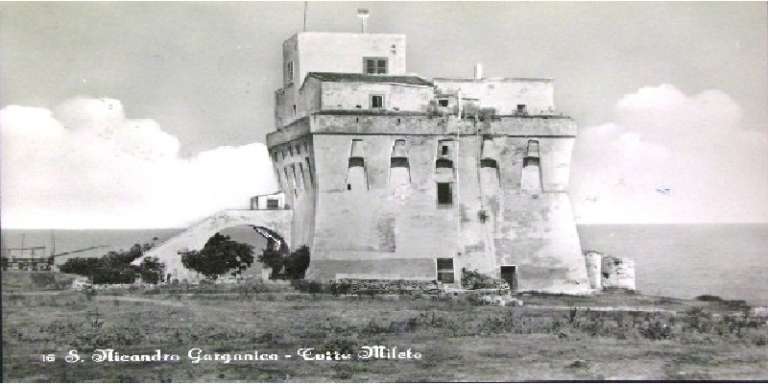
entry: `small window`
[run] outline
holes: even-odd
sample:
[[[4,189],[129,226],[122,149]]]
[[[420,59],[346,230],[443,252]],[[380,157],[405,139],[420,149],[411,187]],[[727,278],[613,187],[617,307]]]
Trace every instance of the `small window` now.
[[[437,258],[437,280],[443,283],[451,284],[455,281],[454,277],[453,258]]]
[[[449,154],[449,146],[447,145],[442,145],[441,150],[441,155],[445,156]]]
[[[286,65],[285,72],[285,79],[286,83],[291,83],[293,82],[294,74],[294,65],[293,61],[289,61]]]
[[[364,73],[369,74],[387,74],[387,58],[364,58]]]
[[[446,98],[440,98],[442,99],[438,99],[438,105],[441,107],[448,107],[449,103],[449,100]]]
[[[267,209],[269,209],[274,210],[279,208],[279,200],[277,199],[267,199]]]
[[[438,206],[447,207],[452,205],[452,196],[451,183],[437,183],[437,194]]]
[[[527,108],[525,104],[518,104],[517,107],[517,114],[527,114]]]
[[[297,113],[297,108],[295,104],[292,107],[294,117]]]
[[[384,108],[384,96],[382,95],[371,95],[370,98],[370,108],[373,109],[380,109]]]

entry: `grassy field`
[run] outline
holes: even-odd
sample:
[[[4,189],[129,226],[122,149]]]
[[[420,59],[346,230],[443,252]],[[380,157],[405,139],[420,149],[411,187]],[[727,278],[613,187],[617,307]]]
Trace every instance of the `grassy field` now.
[[[418,296],[341,296],[302,293],[286,288],[255,287],[251,292],[233,289],[187,291],[149,290],[99,292],[94,295],[54,289],[21,292],[4,284],[2,305],[3,321],[3,381],[126,381],[167,382],[186,381],[466,381],[643,379],[647,380],[768,379],[768,327],[765,320],[742,316],[743,307],[718,301],[688,301],[637,295],[615,294],[587,297],[524,295],[525,307],[482,306],[467,298]],[[421,360],[304,361],[295,355],[299,348],[313,347],[318,351],[356,352],[363,345],[397,346],[401,350],[410,348],[423,354]],[[123,354],[148,354],[156,349],[181,356],[180,362],[92,362],[89,355],[95,348],[113,348]],[[277,361],[203,362],[194,365],[186,356],[190,348],[200,348],[208,353],[240,353],[256,351],[291,356]],[[63,357],[74,348],[85,361],[68,365]],[[51,353],[57,361],[43,363],[39,356]]]

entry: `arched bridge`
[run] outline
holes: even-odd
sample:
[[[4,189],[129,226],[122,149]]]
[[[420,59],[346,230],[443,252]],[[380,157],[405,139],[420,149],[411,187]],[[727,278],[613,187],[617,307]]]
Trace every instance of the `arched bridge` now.
[[[174,279],[193,281],[198,281],[201,277],[197,272],[186,269],[182,264],[180,252],[198,250],[202,249],[208,240],[217,233],[228,228],[244,225],[252,226],[256,232],[266,238],[270,247],[291,249],[291,232],[292,210],[223,210],[195,224],[156,247],[151,249],[141,258],[137,259],[132,263],[138,265],[144,257],[155,257],[165,265],[165,274],[171,274]]]

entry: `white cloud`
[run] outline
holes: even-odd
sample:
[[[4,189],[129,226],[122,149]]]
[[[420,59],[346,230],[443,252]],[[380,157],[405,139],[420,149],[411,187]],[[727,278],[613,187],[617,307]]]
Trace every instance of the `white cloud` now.
[[[615,107],[615,122],[586,128],[581,131],[575,148],[571,192],[578,221],[583,223],[646,222],[743,222],[768,221],[768,133],[741,129],[742,108],[728,95],[719,90],[709,90],[690,97],[671,85],[664,84],[656,87],[645,87],[620,99]]]
[[[266,148],[259,143],[235,147],[219,147],[186,159],[179,156],[180,143],[177,138],[167,133],[153,120],[126,118],[122,104],[117,100],[80,97],[66,101],[53,110],[11,105],[0,110],[0,129],[2,133],[2,162],[0,186],[2,193],[2,223],[5,228],[146,228],[183,226],[221,209],[246,207],[250,196],[274,191],[277,187]]]

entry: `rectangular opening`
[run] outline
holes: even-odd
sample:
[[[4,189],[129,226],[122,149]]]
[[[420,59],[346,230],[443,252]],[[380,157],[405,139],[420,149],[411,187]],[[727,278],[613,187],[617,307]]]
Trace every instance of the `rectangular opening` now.
[[[373,109],[379,109],[384,108],[384,96],[382,95],[371,95],[370,98],[370,108]]]
[[[441,155],[445,156],[449,154],[449,146],[447,145],[442,145],[441,150]]]
[[[443,283],[455,283],[454,275],[453,258],[437,258],[437,280]]]
[[[391,168],[399,168],[397,167],[405,168],[409,168],[409,163],[408,158],[404,157],[392,157],[391,160]]]
[[[517,266],[501,266],[500,269],[501,275],[501,279],[508,283],[509,286],[512,291],[516,291],[518,288],[518,275]]]
[[[452,196],[451,183],[437,183],[437,194],[438,206],[447,207],[452,205]]]
[[[364,58],[364,73],[369,74],[387,74],[387,58],[375,57]]]
[[[449,100],[446,98],[440,98],[442,99],[438,99],[438,105],[441,107],[448,107],[449,103]]]
[[[515,111],[519,114],[526,114],[527,112],[527,108],[525,104],[518,104],[517,107],[517,111]]]
[[[267,199],[267,209],[273,209],[271,210],[278,209],[279,207],[279,200],[277,199]]]

